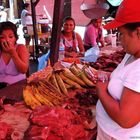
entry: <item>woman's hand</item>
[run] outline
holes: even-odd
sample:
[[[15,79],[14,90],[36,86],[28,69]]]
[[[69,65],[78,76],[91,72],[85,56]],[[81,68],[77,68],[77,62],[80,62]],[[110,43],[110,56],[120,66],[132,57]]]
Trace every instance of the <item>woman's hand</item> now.
[[[100,95],[108,93],[107,92],[107,88],[110,74],[106,72],[102,71],[98,71],[97,73],[98,77],[98,81],[96,85],[97,93],[100,98]]]
[[[108,81],[105,82],[99,81],[96,83],[96,89],[99,99],[101,95],[102,97],[102,95],[107,93]]]
[[[79,52],[77,55],[77,57],[84,57],[84,52]]]
[[[65,51],[65,57],[71,57],[76,58],[77,57],[77,53],[73,51],[74,52],[69,52]]]
[[[1,43],[2,47],[2,50],[5,52],[11,54],[9,55],[13,55],[14,51],[15,53],[15,48],[12,43],[5,41]]]

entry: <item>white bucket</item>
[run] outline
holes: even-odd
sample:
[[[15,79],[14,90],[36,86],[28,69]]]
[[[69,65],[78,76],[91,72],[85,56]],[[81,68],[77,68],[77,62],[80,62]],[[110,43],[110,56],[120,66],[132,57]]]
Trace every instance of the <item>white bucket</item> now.
[[[116,41],[117,37],[116,34],[109,34],[105,37],[105,41],[107,44],[111,44],[112,47],[116,47]]]
[[[116,47],[116,34],[112,34],[111,42],[112,46],[112,47]]]

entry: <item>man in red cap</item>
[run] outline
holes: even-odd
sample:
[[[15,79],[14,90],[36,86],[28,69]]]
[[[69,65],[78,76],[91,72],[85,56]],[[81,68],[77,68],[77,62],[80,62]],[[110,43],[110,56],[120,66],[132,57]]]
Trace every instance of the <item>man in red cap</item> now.
[[[139,4],[140,6],[140,1],[136,0],[123,0],[117,11],[115,19],[111,22],[104,26],[105,29],[110,29],[117,28],[120,35],[119,39],[120,39],[122,46],[126,52],[126,54],[123,60],[118,66],[111,74],[108,81],[103,80],[103,81],[99,80],[97,83],[97,92],[99,99],[96,106],[96,118],[98,126],[97,140],[127,140],[140,139],[140,109],[138,108],[140,105],[140,11]]]

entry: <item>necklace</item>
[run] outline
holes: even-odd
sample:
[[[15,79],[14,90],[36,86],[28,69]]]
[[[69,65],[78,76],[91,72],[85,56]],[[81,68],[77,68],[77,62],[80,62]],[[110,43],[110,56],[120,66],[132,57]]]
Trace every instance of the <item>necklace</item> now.
[[[139,58],[137,58],[132,55],[127,59],[127,62],[126,60],[125,65],[127,65],[133,62],[138,59]]]
[[[65,37],[65,45],[68,47],[72,47],[73,45],[73,40],[67,40]]]

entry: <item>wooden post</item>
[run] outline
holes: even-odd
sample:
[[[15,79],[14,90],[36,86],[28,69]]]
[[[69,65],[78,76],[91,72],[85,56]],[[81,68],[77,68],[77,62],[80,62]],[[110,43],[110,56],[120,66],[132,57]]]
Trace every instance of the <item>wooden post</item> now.
[[[33,38],[34,36],[35,46],[35,55],[36,57],[39,53],[38,44],[38,37],[36,25],[37,24],[36,21],[36,12],[35,7],[39,1],[40,0],[33,1],[35,0],[31,0],[31,8],[32,14],[33,28],[34,35]]]
[[[60,37],[62,25],[62,21],[64,16],[64,0],[55,0],[54,8],[53,19],[53,24],[51,37],[50,50],[50,61],[52,66],[58,61],[59,47]]]
[[[71,0],[65,0],[64,5],[64,17],[71,16]]]

